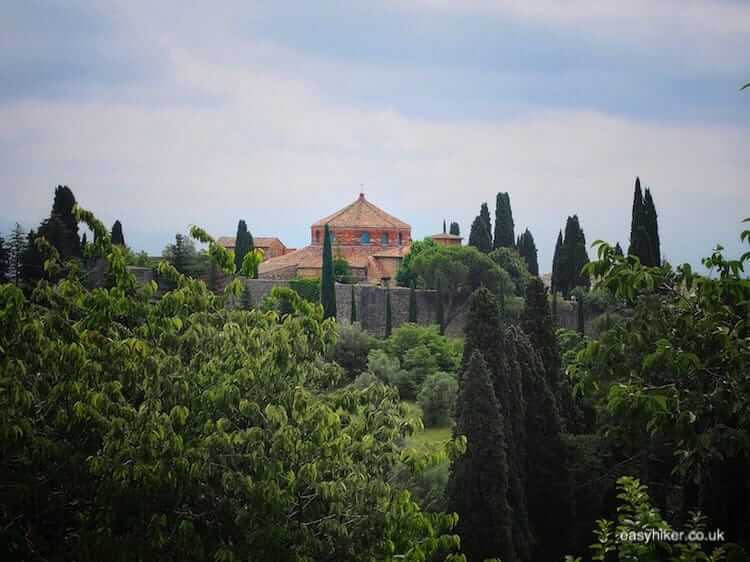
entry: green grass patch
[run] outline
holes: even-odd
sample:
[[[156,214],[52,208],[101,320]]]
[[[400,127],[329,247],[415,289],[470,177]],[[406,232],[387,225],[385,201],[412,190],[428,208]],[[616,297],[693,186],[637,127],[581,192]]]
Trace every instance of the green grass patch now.
[[[442,449],[445,445],[452,437],[452,429],[450,425],[441,426],[426,428],[417,431],[406,440],[405,446],[408,448],[413,448],[420,452],[427,454],[437,452]],[[404,401],[410,415],[422,419],[422,413],[421,409],[417,403],[410,401]]]

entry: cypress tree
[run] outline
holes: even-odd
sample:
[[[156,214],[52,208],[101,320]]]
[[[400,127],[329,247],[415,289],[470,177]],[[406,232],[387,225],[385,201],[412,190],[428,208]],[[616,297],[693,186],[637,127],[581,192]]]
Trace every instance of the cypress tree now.
[[[492,249],[492,241],[493,231],[491,223],[490,212],[489,214],[488,206],[486,202],[481,204],[479,216],[485,226],[490,242],[490,249]]]
[[[414,282],[413,280],[410,286],[409,300],[408,321],[412,323],[417,323],[417,302]]]
[[[457,532],[461,537],[462,549],[469,561],[478,561],[490,558],[499,558],[506,562],[514,562],[517,558],[514,550],[512,536],[513,514],[508,501],[508,465],[505,438],[506,428],[501,409],[494,391],[487,365],[479,351],[475,350],[467,361],[461,377],[462,382],[457,400],[460,410],[453,433],[467,437],[466,452],[452,461],[447,489],[449,509],[459,514]]]
[[[44,277],[44,268],[43,259],[35,244],[35,239],[39,236],[33,229],[28,233],[21,258],[19,279],[26,283],[34,283]]]
[[[84,232],[81,237],[81,248],[82,254],[83,254],[88,243],[87,240],[87,236],[86,232]]]
[[[335,282],[334,275],[331,236],[329,227],[326,223],[324,233],[324,240],[322,260],[321,295],[321,303],[323,307],[324,314],[324,318],[336,318],[337,313],[336,308]]]
[[[619,243],[620,242],[617,242],[615,247],[614,250],[615,255],[624,256],[622,248]]]
[[[444,335],[444,317],[443,298],[441,290],[439,280],[438,282],[436,292],[436,322],[438,326],[439,332],[440,335]]]
[[[245,221],[241,219],[238,223],[237,231],[235,241],[235,269],[238,273],[241,269],[244,258],[252,249],[252,240]]]
[[[118,220],[116,220],[113,225],[111,231],[111,240],[112,244],[124,246],[126,245],[125,242],[121,222]]]
[[[385,337],[387,338],[391,336],[392,330],[392,320],[391,301],[390,288],[386,285],[385,308]]]
[[[39,234],[45,236],[50,243],[55,246],[63,260],[81,256],[81,247],[78,231],[78,223],[73,214],[73,209],[77,201],[71,189],[66,186],[58,186],[55,191],[53,205],[50,217],[40,228]]]
[[[630,242],[628,254],[639,258],[642,264],[647,265],[651,265],[652,261],[651,250],[652,252],[652,244],[650,240],[648,228],[648,220],[646,216],[646,209],[643,198],[640,180],[637,176],[635,183],[634,194],[631,216],[631,223]]]
[[[530,280],[527,286],[525,298],[525,305],[521,320],[521,326],[534,348],[538,352],[543,365],[546,380],[555,395],[559,395],[560,352],[547,297],[547,291],[542,280],[537,277]]]
[[[354,285],[351,285],[351,300],[350,319],[350,323],[353,324],[357,321],[357,311]]]
[[[248,283],[244,283],[243,289],[240,300],[240,305],[243,310],[250,310],[253,308],[252,297]]]
[[[551,287],[553,298],[555,297],[561,285],[561,275],[562,253],[563,239],[562,230],[560,230],[558,236],[555,246],[552,265]],[[552,302],[556,303],[556,299]]]
[[[584,232],[581,228],[577,214],[567,218],[564,237],[557,262],[558,272],[555,288],[560,290],[566,298],[574,288],[578,286],[588,287],[590,283],[589,279],[581,273],[582,268],[589,262]]]
[[[526,262],[529,272],[534,276],[538,277],[539,273],[538,258],[538,253],[533,236],[528,228],[519,236],[517,244],[519,254],[523,257]]]
[[[494,240],[493,247],[495,249],[501,247],[515,247],[514,224],[510,202],[508,193],[498,193],[496,199],[495,222]]]
[[[446,221],[447,220],[443,219],[443,231],[442,231],[444,235],[447,232],[446,227]]]
[[[477,216],[472,223],[469,238],[469,245],[476,247],[480,252],[489,253],[492,249],[492,241],[490,232],[487,228],[486,223],[481,216]]]
[[[526,449],[527,457],[525,471],[526,497],[530,527],[536,540],[531,550],[533,560],[562,560],[565,553],[570,551],[570,523],[574,514],[571,476],[567,465],[566,450],[562,437],[562,424],[556,398],[545,377],[545,367],[536,349],[521,329],[512,325],[506,332],[507,345],[513,348],[522,383],[525,406],[525,436],[528,443],[534,444]]]
[[[18,286],[22,278],[22,265],[28,241],[27,233],[24,232],[20,224],[16,223],[9,239],[9,254],[8,258],[9,266],[9,272],[10,280]]]
[[[577,324],[577,330],[583,337],[585,330],[585,316],[583,296],[579,294],[576,300]]]
[[[464,368],[475,350],[481,352],[488,365],[496,395],[506,422],[506,447],[509,470],[508,500],[513,512],[513,521],[512,532],[514,549],[518,558],[522,560],[528,560],[532,539],[528,517],[525,487],[526,456],[525,409],[521,377],[521,371],[512,346],[508,346],[501,319],[498,302],[492,293],[486,288],[480,288],[474,292],[469,301],[466,318],[464,352]],[[464,383],[459,380],[459,388]],[[460,415],[462,406],[458,405]]]
[[[460,228],[459,223],[454,221],[455,222],[451,222],[449,230],[450,234],[458,236],[460,236]]]
[[[0,235],[0,283],[5,282],[7,278],[9,267],[9,251],[4,238]]]
[[[657,266],[661,265],[660,240],[658,230],[658,218],[652,196],[649,188],[646,188],[644,196],[644,204],[645,226],[647,232],[650,245],[650,250],[649,254],[650,260],[649,266]]]

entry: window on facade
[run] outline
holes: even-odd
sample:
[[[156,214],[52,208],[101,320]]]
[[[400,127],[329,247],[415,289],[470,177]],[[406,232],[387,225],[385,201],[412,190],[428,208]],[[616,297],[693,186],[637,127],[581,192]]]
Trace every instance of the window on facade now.
[[[388,245],[389,241],[389,237],[387,233],[383,233],[382,235],[381,233],[381,245]]]
[[[402,233],[398,233],[398,245],[402,245],[403,241],[403,237]]]
[[[369,244],[370,242],[370,233],[366,231],[361,234],[361,243],[364,244]]]
[[[320,230],[316,230],[315,233],[315,238],[316,242],[320,243]]]

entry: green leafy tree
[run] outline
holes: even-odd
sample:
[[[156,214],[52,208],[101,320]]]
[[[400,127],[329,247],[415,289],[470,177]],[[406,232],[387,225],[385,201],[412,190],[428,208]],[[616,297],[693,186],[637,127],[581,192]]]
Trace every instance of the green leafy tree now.
[[[257,279],[260,265],[264,259],[264,253],[262,249],[258,248],[253,248],[246,253],[242,261],[242,265],[238,273],[243,276],[253,279]],[[236,262],[236,254],[235,256],[235,264]]]
[[[410,286],[409,297],[408,322],[415,323],[417,322],[417,301],[415,288],[414,283]]]
[[[174,267],[179,272],[186,275],[193,275],[196,271],[198,256],[194,243],[191,238],[180,233],[177,233],[173,244],[166,246],[162,253],[162,257],[168,260]]]
[[[613,560],[663,560],[669,562],[717,562],[728,559],[729,545],[723,545],[706,554],[701,543],[689,540],[700,535],[709,536],[705,516],[698,512],[693,512],[681,530],[688,539],[666,542],[664,538],[676,535],[677,531],[667,522],[653,505],[647,489],[636,477],[624,476],[617,480],[619,502],[616,520],[599,519],[594,533],[597,541],[590,546],[592,560],[598,561]],[[580,558],[566,557],[567,562],[580,562]],[[737,555],[736,560],[746,559],[745,553]],[[644,539],[649,534],[651,540]]]
[[[489,254],[489,256],[501,269],[507,273],[513,283],[515,289],[514,293],[519,296],[523,296],[532,277],[526,262],[515,248],[507,247],[500,247]]]
[[[454,221],[455,222],[451,222],[449,229],[449,233],[453,235],[460,236],[460,228],[459,223]]]
[[[452,461],[448,485],[448,506],[459,516],[458,529],[463,551],[471,562],[495,557],[507,562],[517,561],[512,535],[514,514],[508,502],[508,463],[506,451],[505,434],[506,423],[496,397],[488,367],[478,350],[473,350],[464,369],[458,397],[459,410],[456,421],[455,434],[467,438],[466,452]]]
[[[403,461],[399,444],[413,428],[394,390],[380,384],[364,389],[336,389],[331,370],[320,361],[335,339],[335,322],[323,319],[322,308],[300,298],[293,290],[276,288],[273,297],[287,300],[291,310],[281,318],[275,310],[250,312],[225,305],[225,296],[209,292],[204,283],[183,275],[165,260],[158,268],[176,286],[155,299],[155,284],[140,286],[126,269],[122,248],[111,244],[107,230],[91,213],[78,209],[77,214],[97,235],[91,252],[107,260],[112,286],[87,291],[72,270],[60,283],[39,282],[28,300],[13,284],[0,286],[0,385],[0,546],[3,559],[208,561],[213,560],[427,560],[441,554],[457,562],[457,539],[451,536],[454,516],[424,513],[407,492],[393,488],[388,481]],[[233,257],[202,231],[194,229],[190,235],[210,246],[208,252],[222,271],[234,271]],[[38,245],[50,274],[61,271],[59,251],[42,238]],[[226,288],[229,295],[238,296],[242,284],[236,279]]]
[[[421,387],[417,396],[417,400],[422,410],[425,427],[444,426],[449,423],[454,410],[457,397],[458,385],[455,375],[440,371],[432,374],[427,377]]]
[[[335,281],[332,252],[331,235],[328,225],[326,224],[324,232],[324,240],[322,260],[321,295],[321,304],[322,304],[325,318],[336,318],[336,304]]]
[[[684,487],[688,489],[681,515],[700,508],[714,525],[726,531],[727,540],[748,544],[746,527],[738,522],[750,520],[749,502],[742,498],[750,497],[744,475],[749,472],[750,417],[745,406],[750,402],[747,383],[750,348],[746,325],[750,309],[750,281],[742,273],[750,257],[747,251],[738,260],[726,259],[720,246],[702,262],[710,275],[697,275],[688,263],[674,269],[668,265],[647,267],[633,256],[618,256],[610,245],[598,242],[598,259],[586,268],[600,286],[628,304],[629,314],[584,349],[568,369],[583,395],[596,405],[597,425],[617,438],[619,455],[642,459],[636,468],[652,482],[660,482],[661,497]],[[750,229],[740,235],[744,243],[750,242]]]
[[[23,245],[23,254],[20,261],[20,279],[28,285],[32,285],[41,279],[45,276],[43,256],[38,249],[36,242],[39,236],[36,231],[32,230],[27,234],[25,243]]]
[[[528,270],[532,276],[539,277],[538,254],[533,236],[528,228],[519,236],[517,244],[518,253],[523,258],[526,263]]]
[[[431,239],[427,238],[421,241],[413,241],[408,252],[403,258],[396,276],[397,285],[401,287],[410,287],[412,283],[418,284],[418,275],[413,271],[412,264],[419,255],[436,250],[439,246]]]
[[[493,249],[502,248],[500,247],[515,248],[515,243],[514,224],[510,202],[508,193],[498,193],[496,199],[495,222]]]
[[[334,276],[337,282],[344,283],[353,283],[354,281],[351,273],[351,269],[349,263],[345,258],[341,257],[336,257],[333,261]]]
[[[119,220],[116,220],[113,225],[111,231],[111,239],[112,243],[117,245],[126,246],[121,223]]]
[[[337,325],[337,334],[336,343],[328,350],[328,357],[339,365],[344,368],[349,378],[352,380],[367,368],[368,355],[372,349],[376,347],[376,342],[375,338],[366,333],[359,324],[349,324],[342,323]]]
[[[441,289],[438,293],[444,306],[444,326],[450,324],[461,311],[474,290],[482,286],[487,288],[497,295],[515,293],[515,286],[508,273],[497,265],[490,257],[471,246],[441,246],[429,252],[423,252],[412,261],[412,271],[418,275],[423,287],[431,289]]]

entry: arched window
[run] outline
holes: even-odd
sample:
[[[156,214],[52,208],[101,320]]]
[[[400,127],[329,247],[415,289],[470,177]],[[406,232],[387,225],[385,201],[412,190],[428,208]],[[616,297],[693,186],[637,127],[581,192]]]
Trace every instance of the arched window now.
[[[320,243],[320,230],[316,230],[315,233],[315,239],[316,243]]]
[[[381,241],[381,245],[386,246],[389,244],[389,237],[388,233],[382,233],[380,243]]]
[[[399,246],[403,244],[403,237],[402,233],[399,232],[398,235],[398,244]]]
[[[364,231],[361,235],[361,244],[366,245],[370,243],[370,234],[368,231]]]

